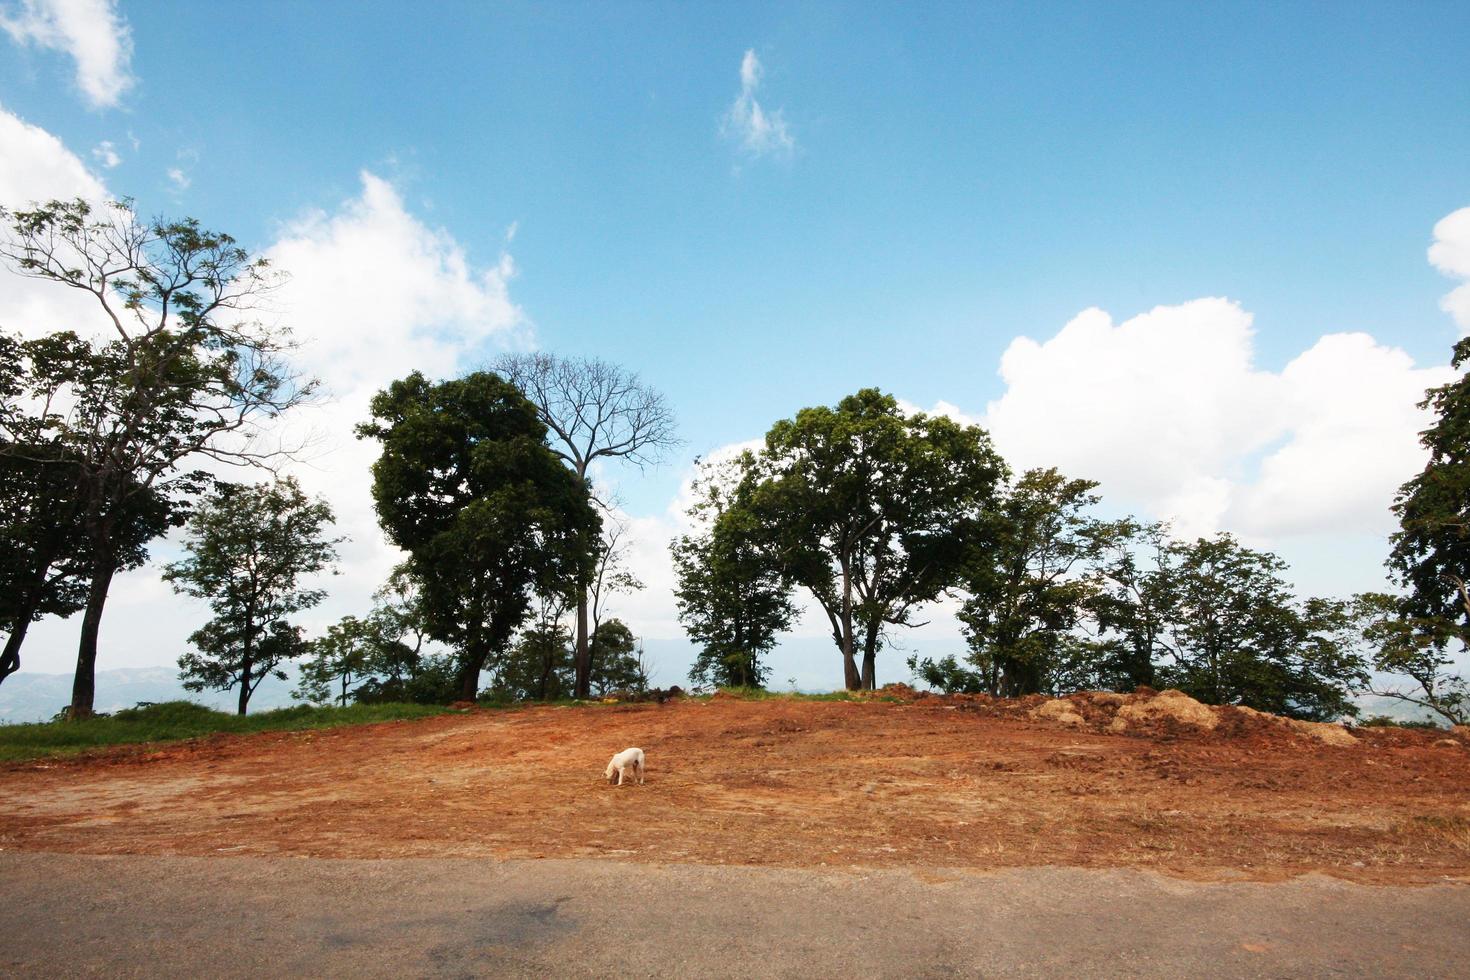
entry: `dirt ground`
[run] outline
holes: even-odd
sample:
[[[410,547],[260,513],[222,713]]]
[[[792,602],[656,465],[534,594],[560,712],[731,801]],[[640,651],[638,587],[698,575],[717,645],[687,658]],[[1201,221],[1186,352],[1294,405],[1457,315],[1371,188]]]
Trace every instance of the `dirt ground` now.
[[[1470,739],[1433,732],[1370,729],[1343,747],[1240,717],[1209,731],[1174,725],[1147,732],[1063,724],[1033,715],[1035,704],[930,698],[907,703],[717,700],[487,711],[324,731],[215,737],[188,743],[114,750],[81,758],[10,764],[0,770],[0,849],[98,854],[257,855],[361,858],[416,857],[593,857],[648,862],[810,867],[996,868],[1038,866],[1142,868],[1192,878],[1273,880],[1314,871],[1362,882],[1393,883],[1470,880]],[[612,752],[635,744],[648,752],[647,784],[614,788],[602,781],[602,770]]]

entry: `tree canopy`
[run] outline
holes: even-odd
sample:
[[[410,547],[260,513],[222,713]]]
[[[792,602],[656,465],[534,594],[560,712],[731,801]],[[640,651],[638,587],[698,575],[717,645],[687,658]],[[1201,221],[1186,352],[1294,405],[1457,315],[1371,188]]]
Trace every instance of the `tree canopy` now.
[[[380,441],[383,451],[373,466],[373,494],[379,519],[390,540],[409,554],[408,565],[418,586],[426,636],[455,647],[460,664],[459,693],[466,700],[475,698],[480,674],[493,654],[502,654],[529,612],[532,595],[584,595],[595,569],[593,548],[601,525],[584,482],[546,446],[546,429],[533,406],[515,386],[486,371],[435,384],[416,372],[373,397],[372,420],[359,426],[360,435]]]
[[[831,407],[807,408],[773,426],[737,489],[735,505],[751,514],[764,546],[784,576],[806,588],[825,612],[843,660],[844,683],[851,690],[876,685],[876,656],[888,627],[912,624],[915,608],[938,597],[955,582],[968,547],[984,530],[986,518],[1006,469],[984,430],[939,416],[902,412],[894,398],[875,389],[864,389]],[[861,673],[854,655],[862,649]]]
[[[0,209],[0,260],[16,273],[78,291],[95,301],[97,328],[83,335],[63,332],[24,342],[13,352],[23,369],[11,386],[18,396],[0,401],[0,438],[29,460],[71,470],[68,502],[75,502],[88,543],[87,589],[71,708],[74,717],[92,713],[98,633],[110,583],[131,546],[121,526],[145,508],[130,503],[135,496],[180,501],[199,494],[207,480],[199,461],[259,464],[278,456],[282,448],[265,443],[259,424],[307,398],[314,385],[300,382],[285,360],[292,347],[288,332],[250,318],[256,300],[272,286],[263,260],[251,256],[228,235],[204,230],[195,219],[141,221],[126,201],[99,207],[80,201],[53,201],[27,210]]]
[[[704,686],[762,687],[770,671],[762,658],[774,648],[780,634],[789,629],[796,612],[791,596],[792,586],[762,543],[755,515],[747,509],[732,507],[732,494],[743,473],[754,463],[748,452],[720,467],[702,463],[693,484],[694,501],[688,515],[701,528],[694,533],[677,536],[670,544],[677,580],[675,591],[680,620],[690,638],[700,646],[690,673],[691,682]]]
[[[1366,686],[1374,693],[1428,709],[1453,724],[1470,723],[1470,679],[1457,667],[1456,656],[1470,649],[1470,503],[1470,376],[1462,373],[1453,381],[1429,390],[1419,407],[1433,411],[1436,420],[1419,437],[1429,456],[1423,469],[1400,487],[1392,508],[1401,526],[1392,536],[1387,566],[1399,594],[1370,593],[1357,597],[1360,628],[1376,671],[1408,678],[1411,686],[1373,681]],[[1450,363],[1462,371],[1470,359],[1470,337],[1456,342]]]
[[[590,466],[600,459],[628,461],[640,467],[660,460],[677,442],[674,412],[661,393],[641,380],[636,373],[597,358],[569,358],[543,352],[503,355],[492,364],[493,371],[519,388],[532,404],[541,422],[547,427],[550,449],[584,482],[588,480]],[[590,693],[592,664],[589,640],[590,585],[603,585],[601,568],[590,584],[579,586],[574,598],[576,613],[574,643],[575,696],[586,698]],[[616,523],[604,527],[611,537],[600,544],[604,555],[616,552]]]
[[[189,639],[197,649],[179,659],[186,687],[194,690],[238,688],[238,712],[243,715],[256,688],[266,676],[286,677],[278,665],[305,652],[305,640],[287,618],[322,601],[324,590],[303,586],[302,579],[333,568],[338,540],[326,537],[333,515],[326,502],[310,500],[290,477],[259,485],[220,484],[189,519],[185,541],[186,559],[168,565],[163,575],[178,591],[207,601],[215,616]]]

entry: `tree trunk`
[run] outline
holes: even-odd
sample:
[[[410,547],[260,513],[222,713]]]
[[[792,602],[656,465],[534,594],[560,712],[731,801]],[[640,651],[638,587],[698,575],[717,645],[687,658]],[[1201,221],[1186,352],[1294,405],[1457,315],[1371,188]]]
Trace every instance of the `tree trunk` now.
[[[591,662],[588,632],[588,597],[585,589],[579,589],[577,607],[576,636],[576,647],[574,656],[575,674],[574,698],[587,699],[590,695]]]
[[[467,645],[465,660],[461,667],[459,678],[459,699],[472,702],[477,700],[479,676],[489,651],[476,639]]]
[[[32,578],[27,598],[17,612],[3,651],[0,655],[0,683],[21,667],[19,654],[30,625],[34,620],[47,584],[46,578],[55,556],[49,552],[40,563],[40,569]]]
[[[544,655],[536,699],[543,701],[547,700],[550,679],[553,669],[554,653],[550,650]]]
[[[18,671],[20,664],[19,653],[32,618],[33,612],[29,611],[24,615],[19,617],[12,627],[3,651],[0,655],[0,684],[10,675]]]
[[[862,679],[857,669],[854,657],[852,611],[852,582],[848,560],[844,557],[841,563],[844,590],[842,612],[842,648],[844,664],[844,681],[847,690],[862,690]]]
[[[248,702],[252,692],[251,685],[253,665],[248,657],[243,661],[242,668],[240,690],[238,698],[238,715],[243,716],[247,714]]]
[[[109,561],[100,564],[95,570],[90,584],[82,623],[69,717],[75,720],[90,717],[94,714],[95,687],[95,669],[101,618],[115,569],[114,565]]]
[[[877,627],[870,626],[865,632],[863,665],[862,672],[862,685],[864,690],[876,690],[875,670],[876,652],[879,631]]]

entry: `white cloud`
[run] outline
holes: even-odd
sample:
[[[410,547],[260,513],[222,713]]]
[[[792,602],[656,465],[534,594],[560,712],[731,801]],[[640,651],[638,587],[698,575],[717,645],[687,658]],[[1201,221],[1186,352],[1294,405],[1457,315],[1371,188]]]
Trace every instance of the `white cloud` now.
[[[54,199],[84,198],[98,202],[110,196],[103,182],[54,135],[0,109],[0,197],[0,206],[19,208]],[[90,321],[95,314],[94,304],[79,292],[17,275],[5,268],[0,268],[0,327],[31,336]]]
[[[113,142],[104,140],[99,143],[91,152],[92,157],[104,168],[111,169],[119,165],[122,161]]]
[[[1428,258],[1432,265],[1447,276],[1467,281],[1442,298],[1441,307],[1452,316],[1465,333],[1470,334],[1470,206],[1458,210],[1441,219],[1433,228],[1434,242],[1428,250]]]
[[[167,170],[166,175],[172,186],[172,189],[176,192],[181,192],[189,187],[191,183],[190,177],[180,168],[175,167]]]
[[[96,201],[106,197],[106,190],[101,180],[55,136],[37,126],[28,123],[0,107],[0,145],[6,148],[0,155],[0,205],[17,207],[46,200],[82,197]]]
[[[723,117],[721,131],[727,138],[733,139],[749,154],[757,157],[769,155],[783,156],[791,154],[795,148],[795,139],[789,129],[781,110],[767,112],[755,97],[764,71],[753,49],[745,52],[740,67],[741,91]]]
[[[330,212],[313,211],[289,223],[264,255],[289,278],[270,302],[282,322],[292,327],[303,346],[298,359],[303,368],[324,381],[330,400],[302,412],[292,426],[320,433],[312,459],[292,471],[310,491],[325,495],[336,512],[339,529],[353,538],[344,548],[343,575],[328,584],[332,597],[315,618],[323,622],[350,612],[362,612],[398,555],[382,539],[371,504],[369,467],[377,452],[376,444],[354,439],[353,427],[366,419],[369,398],[388,383],[417,369],[432,377],[449,376],[489,350],[525,343],[531,330],[527,318],[508,293],[516,267],[507,253],[487,267],[474,267],[450,232],[429,227],[408,211],[397,189],[383,178],[363,171],[361,194]]]
[[[133,49],[131,30],[119,13],[114,0],[20,0],[19,4],[0,12],[0,25],[15,42],[60,51],[72,57],[76,64],[76,83],[94,108],[113,108],[134,82],[129,65]]]
[[[1117,325],[1101,310],[1085,310],[1045,343],[1018,337],[1004,354],[1000,369],[1007,391],[988,407],[985,420],[1001,452],[1017,469],[1054,465],[1071,475],[1098,479],[1109,502],[1174,522],[1178,534],[1190,536],[1227,529],[1258,540],[1333,530],[1381,533],[1392,527],[1388,507],[1395,490],[1423,460],[1416,436],[1427,420],[1416,406],[1426,388],[1452,376],[1447,368],[1416,368],[1405,352],[1379,345],[1365,334],[1328,334],[1276,374],[1255,367],[1251,316],[1231,301],[1212,298],[1155,309]]]

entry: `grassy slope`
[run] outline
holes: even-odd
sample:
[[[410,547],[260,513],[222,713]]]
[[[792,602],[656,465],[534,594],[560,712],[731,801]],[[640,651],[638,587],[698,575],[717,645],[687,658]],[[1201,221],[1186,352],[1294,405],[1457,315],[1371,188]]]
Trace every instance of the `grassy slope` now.
[[[244,716],[219,712],[188,702],[178,701],[119,711],[113,715],[74,722],[57,722],[0,726],[0,760],[16,760],[50,755],[74,753],[103,746],[193,738],[218,733],[242,733],[320,728],[431,716],[448,710],[437,706],[413,704],[379,704],[342,707],[302,705]]]

